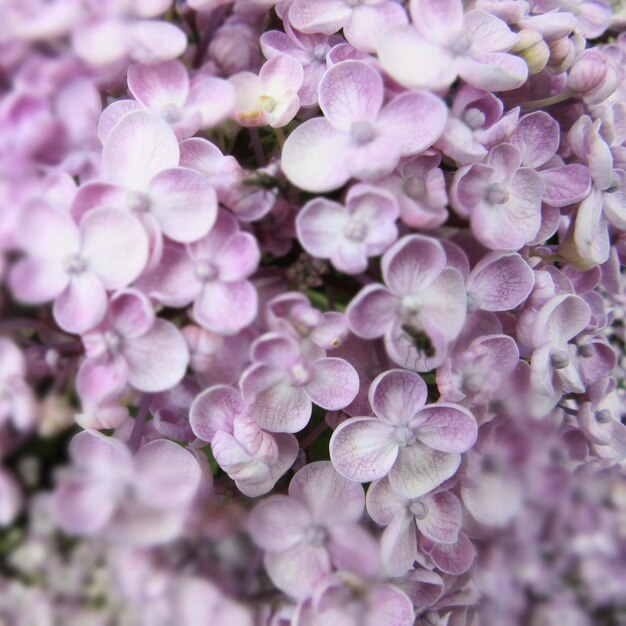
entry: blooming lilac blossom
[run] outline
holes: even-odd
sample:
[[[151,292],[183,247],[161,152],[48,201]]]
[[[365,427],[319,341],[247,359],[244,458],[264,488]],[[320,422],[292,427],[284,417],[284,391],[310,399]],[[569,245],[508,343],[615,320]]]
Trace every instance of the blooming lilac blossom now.
[[[424,406],[426,402],[426,385],[418,374],[402,370],[390,370],[378,376],[370,386],[369,397],[375,417],[355,417],[345,421],[334,431],[330,445],[331,458],[336,469],[347,478],[362,482],[380,479],[388,475],[391,486],[401,495],[412,498],[424,495],[441,484],[455,473],[460,463],[460,453],[469,449],[475,441],[477,429],[474,417],[463,407],[449,403],[438,403]]]
[[[329,462],[311,463],[297,472],[290,483],[288,496],[277,495],[263,501],[254,508],[249,521],[249,529],[255,542],[265,550],[265,566],[274,583],[287,593],[297,598],[306,598],[311,592],[333,569],[352,570],[359,574],[373,576],[378,570],[378,546],[374,539],[356,524],[363,513],[365,505],[365,497],[361,486],[338,475]]]
[[[398,213],[398,205],[392,195],[366,185],[354,185],[347,194],[345,206],[325,200],[312,200],[303,207],[296,220],[296,229],[302,245],[309,253],[321,258],[330,258],[335,268],[351,275],[362,272],[367,268],[367,257],[380,255],[397,239],[397,230],[395,223]]]
[[[297,441],[293,435],[279,433],[275,435],[262,431],[249,414],[248,408],[236,389],[222,385],[217,385],[206,390],[195,399],[190,409],[190,424],[195,435],[211,444],[212,452],[217,462],[235,482],[239,490],[246,495],[254,497],[267,493],[294,462],[298,451]]]
[[[303,123],[289,137],[283,149],[282,168],[291,182],[309,191],[322,192],[339,188],[352,177],[367,180],[378,178],[392,171],[401,157],[416,154],[431,146],[440,136],[445,120],[445,108],[439,99],[427,92],[409,92],[401,94],[383,106],[384,91],[382,78],[373,68],[359,61],[346,61],[332,66],[321,81],[319,89],[319,101],[324,117],[314,118]],[[413,123],[419,118],[420,124]]]

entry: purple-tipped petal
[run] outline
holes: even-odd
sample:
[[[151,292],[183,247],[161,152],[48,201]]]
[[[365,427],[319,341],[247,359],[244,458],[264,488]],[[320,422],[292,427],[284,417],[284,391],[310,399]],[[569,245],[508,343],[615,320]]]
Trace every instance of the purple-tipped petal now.
[[[416,524],[419,531],[431,541],[449,544],[457,542],[462,522],[463,511],[459,499],[449,491],[444,491],[425,497],[422,501],[427,511],[424,518],[416,517]]]

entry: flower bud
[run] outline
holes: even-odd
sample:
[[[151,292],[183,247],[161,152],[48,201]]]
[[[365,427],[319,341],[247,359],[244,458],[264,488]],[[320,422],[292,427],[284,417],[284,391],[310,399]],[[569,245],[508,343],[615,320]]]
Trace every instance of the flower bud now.
[[[537,74],[543,70],[546,66],[550,57],[550,49],[539,32],[527,28],[519,33],[520,36],[518,41],[511,51],[524,59],[529,69],[531,75]]]
[[[571,90],[580,95],[587,104],[598,104],[603,101],[613,93],[617,87],[618,79],[616,70],[600,49],[590,49],[585,51],[571,67],[568,78],[568,86]]]

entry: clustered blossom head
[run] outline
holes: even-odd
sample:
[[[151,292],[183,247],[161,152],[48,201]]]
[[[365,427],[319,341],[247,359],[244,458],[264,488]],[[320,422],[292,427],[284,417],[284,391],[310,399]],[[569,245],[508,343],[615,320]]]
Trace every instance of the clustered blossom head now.
[[[626,290],[626,1],[594,0],[27,0],[0,5],[0,515],[0,622],[23,624],[118,624],[161,626],[588,626],[622,623],[626,577]]]

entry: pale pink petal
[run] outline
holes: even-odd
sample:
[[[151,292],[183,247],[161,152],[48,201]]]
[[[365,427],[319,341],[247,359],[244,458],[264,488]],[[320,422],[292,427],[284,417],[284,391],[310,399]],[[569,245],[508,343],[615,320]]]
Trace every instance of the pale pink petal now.
[[[416,524],[419,531],[430,540],[441,543],[456,543],[461,529],[463,512],[461,504],[458,498],[449,491],[444,491],[425,497],[422,501],[428,509],[424,519],[416,518]]]
[[[175,386],[184,376],[189,360],[189,352],[183,337],[178,328],[170,322],[158,318],[152,327],[146,334],[128,341],[122,346],[123,354],[128,364],[130,384],[138,390],[146,392],[160,392]]]
[[[394,585],[377,584],[370,592],[370,597],[369,616],[375,626],[408,626],[414,622],[415,616],[415,609],[409,597],[402,591]],[[415,606],[425,606],[417,604]]]
[[[390,471],[398,455],[398,444],[395,437],[394,428],[374,418],[352,418],[340,424],[331,437],[330,446],[330,454],[333,465],[341,475],[351,480],[366,482],[382,478]]]
[[[334,128],[345,133],[349,132],[353,123],[358,122],[373,122],[381,109],[384,95],[383,81],[379,73],[368,64],[358,61],[345,61],[332,66],[326,73],[319,86],[319,101],[320,107],[325,117]]]
[[[302,543],[297,546],[284,552],[276,553],[266,553],[264,560],[265,567],[271,580],[278,588],[294,598],[304,598],[310,595],[316,587],[332,570],[329,556],[327,550],[323,547],[312,546],[306,543]]]
[[[292,57],[284,54],[280,54],[268,60],[262,67],[259,73],[263,91],[265,95],[281,97],[288,91],[296,92],[300,89],[303,79],[303,69],[301,64]]]
[[[540,171],[541,176],[545,185],[545,192],[543,197],[543,201],[550,206],[558,207],[562,207],[577,203],[585,198],[588,194],[591,187],[591,181],[588,168],[580,164],[569,164],[562,166]]]
[[[459,0],[410,0],[409,7],[414,26],[425,38],[442,43],[446,43],[450,35],[463,29],[463,3]]]
[[[420,497],[433,490],[455,474],[461,462],[460,454],[437,451],[418,443],[409,446],[400,447],[398,457],[389,474],[390,485],[400,495],[410,499]]]
[[[281,552],[293,548],[303,540],[307,528],[311,522],[310,516],[305,507],[293,498],[281,495],[276,495],[261,502],[252,510],[248,519],[247,528],[256,544],[264,550],[271,552]]]
[[[149,185],[149,192],[151,203],[150,210],[157,220],[164,234],[173,240],[183,243],[187,243],[198,240],[208,233],[215,222],[217,214],[217,201],[215,193],[209,181],[200,174],[190,169],[177,167],[160,172],[151,181]]]
[[[53,313],[55,320],[60,327],[68,332],[80,334],[95,327],[104,317],[107,307],[107,296],[101,281],[93,274],[85,272],[72,275],[68,286],[54,302]]]
[[[383,335],[386,327],[392,323],[395,318],[395,310],[398,300],[388,289],[381,285],[367,285],[351,302],[347,309],[346,314],[351,330],[358,336],[369,339],[375,338]]]
[[[238,232],[234,234],[226,240],[220,251],[216,264],[219,268],[219,275],[221,280],[226,281],[234,281],[246,278],[252,274],[257,268],[260,261],[260,253],[258,243],[254,236],[249,233]]]
[[[537,314],[532,324],[532,337],[535,347],[548,342],[555,347],[561,348],[569,341],[584,330],[590,322],[591,311],[587,303],[581,297],[571,294],[563,294],[553,298],[544,305]]]
[[[97,133],[100,140],[103,144],[111,130],[126,114],[134,111],[141,110],[141,106],[137,101],[130,99],[123,99],[114,101],[104,109],[98,120]]]
[[[437,90],[446,88],[453,83],[457,75],[453,57],[446,48],[429,42],[422,38],[413,26],[395,26],[387,30],[377,42],[377,52],[381,66],[392,78],[405,87]]]
[[[391,488],[388,477],[374,482],[368,488],[366,500],[367,511],[371,518],[378,524],[385,526],[390,524],[394,517],[403,514],[407,511],[408,503],[407,499],[400,496]]]
[[[114,18],[105,18],[103,19],[95,19],[86,22],[77,27],[72,33],[72,48],[77,56],[92,65],[105,65],[114,63],[127,55],[129,44],[127,31],[123,22]]]
[[[244,414],[246,410],[246,405],[240,394],[235,388],[224,385],[216,385],[199,394],[191,405],[189,416],[190,424],[194,434],[202,440],[210,442],[218,431],[233,432],[233,421],[235,416]]]
[[[474,560],[476,553],[475,549],[465,533],[461,531],[458,541],[453,544],[445,544],[423,541],[422,546],[430,555],[433,561],[438,568],[445,573],[455,575],[459,575],[469,570]]]
[[[400,240],[385,254],[381,265],[384,281],[394,293],[401,295],[415,295],[428,286],[436,279],[446,265],[446,255],[440,243],[435,239],[419,235],[411,235]]]
[[[139,110],[127,114],[111,129],[104,142],[102,158],[104,178],[109,182],[145,192],[151,179],[160,171],[178,166],[180,156],[178,142],[174,133],[160,117],[146,111]]]
[[[511,139],[511,143],[519,149],[523,164],[532,168],[537,168],[546,163],[557,151],[560,140],[560,131],[558,123],[552,116],[543,111],[537,111],[521,117]]]
[[[440,137],[445,127],[447,116],[447,107],[440,98],[428,92],[420,92],[412,91],[398,96],[385,106],[378,117],[376,124],[380,131],[395,139],[399,148],[398,152],[402,155],[409,155],[419,153],[433,145]]]
[[[517,41],[520,37],[515,33],[511,32],[506,22],[491,14],[481,10],[472,10],[465,14],[463,21],[463,31],[471,37],[472,45],[468,52],[469,55],[480,54],[487,52],[494,52],[510,49]]]
[[[235,102],[235,92],[233,87],[228,81],[215,77],[207,77],[193,84],[190,91],[186,106],[187,110],[200,113],[201,128],[211,128],[218,125],[233,113]]]
[[[295,29],[304,33],[321,33],[332,35],[343,27],[350,17],[352,10],[348,3],[343,0],[297,0],[290,6],[288,17],[291,24]]]
[[[388,575],[395,577],[404,576],[412,567],[418,555],[417,550],[417,539],[415,521],[412,515],[404,513],[395,517],[385,529],[381,538],[381,557]]]
[[[304,387],[305,394],[317,405],[328,410],[337,410],[343,408],[352,402],[359,389],[359,377],[353,366],[343,359],[337,358],[323,358],[315,361],[310,365],[310,380]]]
[[[247,279],[233,282],[210,281],[205,283],[200,294],[194,303],[194,316],[198,323],[210,330],[219,334],[228,335],[235,334],[252,323],[257,316],[258,300],[257,291]]]
[[[515,89],[523,85],[528,76],[528,66],[522,58],[503,52],[477,53],[474,58],[463,57],[456,60],[458,74],[469,84],[479,89],[484,89],[488,91],[505,91]]]
[[[330,258],[343,239],[343,232],[348,219],[347,212],[343,205],[321,198],[316,198],[307,203],[299,212],[296,219],[296,230],[299,240],[306,251],[315,256],[322,258]]]
[[[380,548],[378,543],[369,532],[355,524],[334,524],[328,528],[329,536],[326,546],[333,564],[339,570],[348,570],[366,576],[374,576],[378,573],[380,562]]]
[[[79,226],[82,235],[81,256],[86,261],[87,269],[99,278],[106,289],[119,289],[126,286],[138,277],[143,270],[148,259],[148,238],[140,222],[130,213],[118,209],[99,208],[88,212],[83,218]]]
[[[467,409],[459,405],[438,402],[427,406],[419,410],[411,424],[419,440],[424,444],[434,449],[445,452],[458,453],[467,451],[475,443],[477,436],[477,426],[475,418]]]
[[[416,373],[404,370],[395,369],[386,371],[378,376],[372,383],[369,390],[369,400],[375,415],[387,423],[399,426],[407,426],[415,414],[426,402],[428,390],[426,385],[422,378]]]
[[[297,341],[290,336],[277,333],[266,333],[255,341],[251,348],[250,354],[252,361],[258,361],[262,363],[267,364],[279,369],[284,369],[288,367],[300,357],[300,349]]]
[[[70,276],[64,268],[62,262],[44,259],[24,258],[19,260],[11,267],[8,280],[13,296],[17,301],[27,304],[40,304],[51,301],[64,291],[69,284]]]
[[[310,513],[314,522],[328,524],[357,522],[363,514],[365,500],[363,489],[360,484],[348,480],[339,475],[330,462],[326,461],[316,461],[308,464],[301,468],[294,476],[289,485],[289,496],[304,505]]]
[[[352,12],[351,19],[344,25],[343,32],[346,40],[358,50],[369,52],[375,52],[377,42],[383,32],[391,26],[407,24],[408,20],[405,10],[398,4],[394,2],[382,2],[370,5],[362,3],[356,6]]]
[[[337,130],[323,118],[314,118],[299,125],[288,137],[283,148],[281,160],[281,167],[286,177],[296,186],[311,192],[324,192],[337,189],[345,184],[351,176],[348,159],[352,148],[352,143],[349,135]]]
[[[471,303],[478,308],[489,311],[506,311],[511,310],[520,305],[529,295],[534,285],[534,273],[526,261],[517,253],[508,254],[495,252],[487,255],[474,266],[467,283],[467,289]]]
[[[149,64],[171,59],[179,56],[184,52],[187,45],[187,37],[183,31],[173,24],[164,21],[148,20],[137,20],[128,25],[129,51],[131,58],[142,63]]]
[[[157,115],[166,119],[169,111],[179,111],[185,104],[189,90],[189,78],[186,68],[180,61],[173,60],[150,64],[133,64],[128,69],[127,78],[129,90],[136,100],[148,108]]]
[[[461,496],[465,506],[471,515],[480,523],[492,527],[503,528],[509,524],[521,510],[524,502],[524,491],[520,481],[515,478],[506,476],[496,473],[482,473],[476,485],[462,487]]]
[[[102,363],[87,359],[81,364],[76,379],[76,390],[84,404],[98,404],[118,397],[125,390],[128,380],[128,368],[123,358],[118,357]]]

